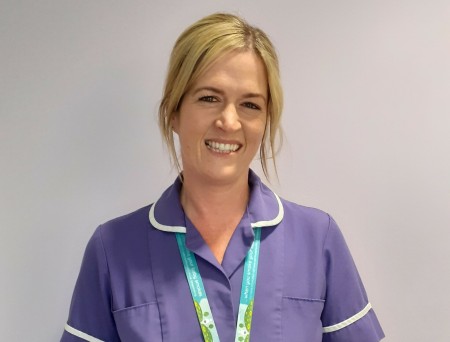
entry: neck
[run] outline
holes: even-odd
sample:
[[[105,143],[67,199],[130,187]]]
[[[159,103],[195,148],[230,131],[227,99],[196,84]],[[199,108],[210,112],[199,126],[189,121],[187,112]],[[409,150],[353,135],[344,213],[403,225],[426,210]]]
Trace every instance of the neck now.
[[[240,213],[241,217],[247,206],[249,194],[248,177],[241,179],[237,182],[220,184],[210,184],[201,181],[197,182],[185,176],[184,178],[181,194],[181,202],[184,209],[189,218],[195,217],[210,218],[216,217],[216,218],[233,216]]]
[[[220,264],[222,262],[226,248],[247,207],[249,195],[248,175],[240,181],[227,184],[213,185],[206,182],[195,182],[185,174],[181,194],[181,203],[186,214],[199,232]]]

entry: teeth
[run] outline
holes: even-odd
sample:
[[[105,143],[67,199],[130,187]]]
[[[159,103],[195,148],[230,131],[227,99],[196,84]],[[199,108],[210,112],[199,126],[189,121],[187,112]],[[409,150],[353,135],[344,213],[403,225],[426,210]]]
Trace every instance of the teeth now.
[[[206,141],[206,146],[216,152],[224,153],[228,153],[235,152],[239,147],[239,145],[237,144],[228,144],[220,143],[212,141]]]

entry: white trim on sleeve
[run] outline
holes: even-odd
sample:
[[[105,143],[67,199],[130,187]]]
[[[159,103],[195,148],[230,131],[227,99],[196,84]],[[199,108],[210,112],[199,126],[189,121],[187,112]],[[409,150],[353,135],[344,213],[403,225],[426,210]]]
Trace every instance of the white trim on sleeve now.
[[[87,334],[74,328],[67,324],[65,326],[65,330],[69,333],[82,339],[89,342],[105,342],[101,340]]]
[[[339,323],[329,326],[323,327],[323,333],[328,333],[336,331],[344,328],[348,326],[357,321],[363,317],[369,312],[372,307],[370,303],[368,303],[365,308],[353,316]]]

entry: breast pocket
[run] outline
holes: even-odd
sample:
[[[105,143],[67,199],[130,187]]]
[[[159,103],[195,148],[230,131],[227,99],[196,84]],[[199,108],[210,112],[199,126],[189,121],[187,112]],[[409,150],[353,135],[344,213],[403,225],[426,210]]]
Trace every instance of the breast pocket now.
[[[158,306],[156,302],[125,308],[113,312],[118,332],[122,342],[155,342],[162,341],[162,334]]]
[[[283,341],[302,342],[322,342],[322,330],[321,315],[324,305],[324,301],[320,299],[311,299],[291,297],[283,297],[282,302],[282,325]]]

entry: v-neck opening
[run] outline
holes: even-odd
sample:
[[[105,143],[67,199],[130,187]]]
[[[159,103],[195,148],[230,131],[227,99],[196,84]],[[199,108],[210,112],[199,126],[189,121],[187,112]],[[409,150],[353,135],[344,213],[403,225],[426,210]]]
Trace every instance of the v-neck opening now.
[[[221,264],[218,262],[211,249],[207,244],[195,226],[185,214],[186,236],[186,247],[196,255],[200,257],[218,269],[229,279],[243,263],[246,255],[252,244],[254,239],[254,234],[246,211],[234,231],[226,248],[223,259]]]

